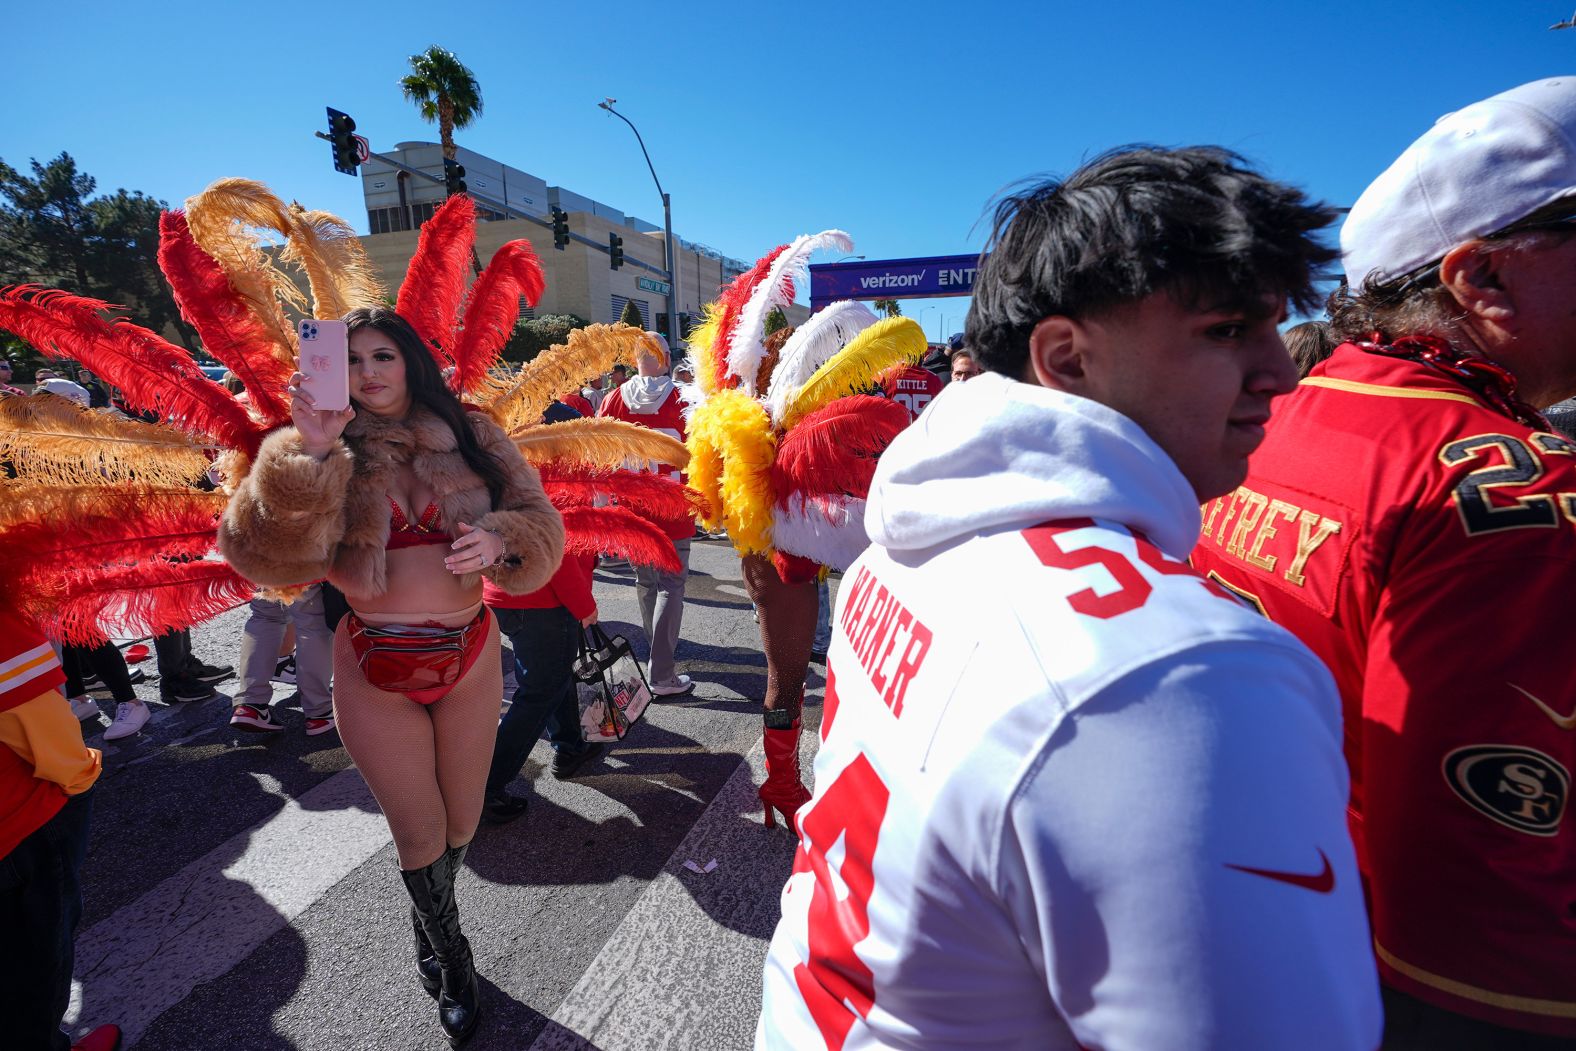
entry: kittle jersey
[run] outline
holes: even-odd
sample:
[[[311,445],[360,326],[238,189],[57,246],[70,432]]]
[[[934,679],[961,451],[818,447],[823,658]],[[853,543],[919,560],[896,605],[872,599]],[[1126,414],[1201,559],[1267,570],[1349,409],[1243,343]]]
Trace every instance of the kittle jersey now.
[[[1373,1049],[1380,1033],[1377,991],[1354,860],[1343,822],[1347,783],[1339,752],[1336,697],[1327,672],[1292,638],[1121,526],[1083,518],[975,537],[924,559],[897,561],[874,545],[850,569],[838,594],[813,799],[799,813],[800,845],[767,961],[757,1049],[807,1049],[1342,1048]]]
[[[911,423],[945,387],[944,382],[933,373],[921,367],[911,365],[891,372],[881,379],[881,385],[886,397],[904,406],[909,413]]]
[[[1376,952],[1384,981],[1437,1006],[1504,1025],[1576,1037],[1576,831],[1566,813],[1576,755],[1576,670],[1569,619],[1576,587],[1576,443],[1500,416],[1451,380],[1417,363],[1364,352],[1347,344],[1277,406],[1243,487],[1206,505],[1194,565],[1248,599],[1307,643],[1332,669],[1343,697],[1346,754],[1353,774],[1351,827],[1369,888]]]

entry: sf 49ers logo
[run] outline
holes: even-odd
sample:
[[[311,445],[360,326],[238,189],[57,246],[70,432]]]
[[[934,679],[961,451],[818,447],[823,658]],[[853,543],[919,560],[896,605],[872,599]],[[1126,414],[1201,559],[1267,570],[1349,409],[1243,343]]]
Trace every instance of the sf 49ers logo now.
[[[1456,749],[1445,756],[1441,769],[1450,787],[1468,804],[1495,821],[1522,832],[1539,836],[1552,836],[1556,834],[1569,795],[1570,775],[1562,765],[1548,755],[1530,748],[1507,745],[1475,745]]]

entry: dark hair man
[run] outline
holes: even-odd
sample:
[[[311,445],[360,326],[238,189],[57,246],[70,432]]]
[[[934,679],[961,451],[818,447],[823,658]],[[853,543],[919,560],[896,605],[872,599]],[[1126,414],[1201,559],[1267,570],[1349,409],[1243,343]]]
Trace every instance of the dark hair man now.
[[[0,358],[0,396],[18,396],[25,393],[20,389],[10,384],[13,377],[13,366],[11,360],[4,358]]]
[[[873,544],[845,575],[835,614],[813,800],[798,814],[801,847],[768,957],[756,1048],[1012,1047],[1373,1049],[1380,1031],[1378,991],[1345,811],[1348,783],[1341,756],[1338,700],[1328,671],[1291,636],[1193,573],[1183,561],[1199,533],[1199,504],[1240,484],[1274,398],[1292,389],[1295,374],[1277,331],[1287,300],[1308,304],[1313,271],[1334,256],[1313,237],[1334,216],[1220,149],[1128,149],[1105,155],[1063,181],[1038,184],[1001,202],[967,322],[967,342],[987,372],[946,389],[880,459],[865,519]]]
[[[1331,302],[1333,334],[1345,343],[1280,407],[1244,486],[1208,506],[1195,563],[1253,600],[1322,656],[1340,684],[1353,785],[1352,826],[1365,878],[1385,999],[1387,1048],[1568,1047],[1576,1032],[1576,833],[1565,814],[1576,757],[1576,682],[1565,620],[1576,575],[1576,444],[1549,431],[1536,410],[1576,393],[1576,76],[1528,84],[1447,115],[1421,136],[1357,200],[1340,235],[1348,285]]]
[[[980,374],[981,370],[972,352],[966,349],[959,349],[952,352],[950,359],[950,368],[951,382],[964,382]]]

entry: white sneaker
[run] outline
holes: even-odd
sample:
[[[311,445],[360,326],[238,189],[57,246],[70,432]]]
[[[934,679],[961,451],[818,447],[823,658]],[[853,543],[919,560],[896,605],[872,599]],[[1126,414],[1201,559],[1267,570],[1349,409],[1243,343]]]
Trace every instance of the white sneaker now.
[[[71,698],[70,703],[73,713],[80,721],[94,720],[100,718],[102,711],[97,702],[90,697],[84,695],[79,697]]]
[[[115,716],[110,726],[104,733],[104,740],[118,740],[137,734],[152,716],[146,705],[140,701],[128,701],[117,704]]]
[[[689,676],[680,674],[669,680],[662,682],[650,682],[651,693],[657,697],[666,697],[677,696],[689,693],[694,689],[694,684]]]

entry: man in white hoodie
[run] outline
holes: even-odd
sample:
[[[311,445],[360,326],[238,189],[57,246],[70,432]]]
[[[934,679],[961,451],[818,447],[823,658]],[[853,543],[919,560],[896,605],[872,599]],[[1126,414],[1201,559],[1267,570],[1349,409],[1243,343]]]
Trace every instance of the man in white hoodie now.
[[[881,458],[867,508],[872,547],[846,573],[835,613],[813,799],[798,815],[801,844],[767,962],[757,1048],[1373,1049],[1381,1029],[1377,983],[1345,812],[1348,785],[1335,691],[1328,671],[1295,639],[1192,571],[1184,560],[1199,534],[1199,504],[1239,484],[1275,397],[1292,390],[1296,374],[1276,331],[1288,299],[1309,306],[1313,273],[1335,255],[1313,237],[1332,214],[1218,149],[1123,149],[1001,202],[965,335],[985,373],[949,387]]]
[[[677,697],[691,692],[695,686],[689,676],[677,673],[673,659],[681,628],[691,539],[695,530],[693,516],[662,523],[683,569],[674,575],[643,564],[634,567],[637,599],[649,645],[648,679],[653,695],[660,697]],[[637,375],[613,387],[599,405],[598,414],[653,429],[684,442],[686,435],[682,397],[667,373],[665,360],[644,351],[636,357]],[[650,465],[662,474],[678,474],[674,469],[665,465]],[[615,379],[621,374],[622,366],[615,366]],[[666,349],[665,337],[654,334]]]

